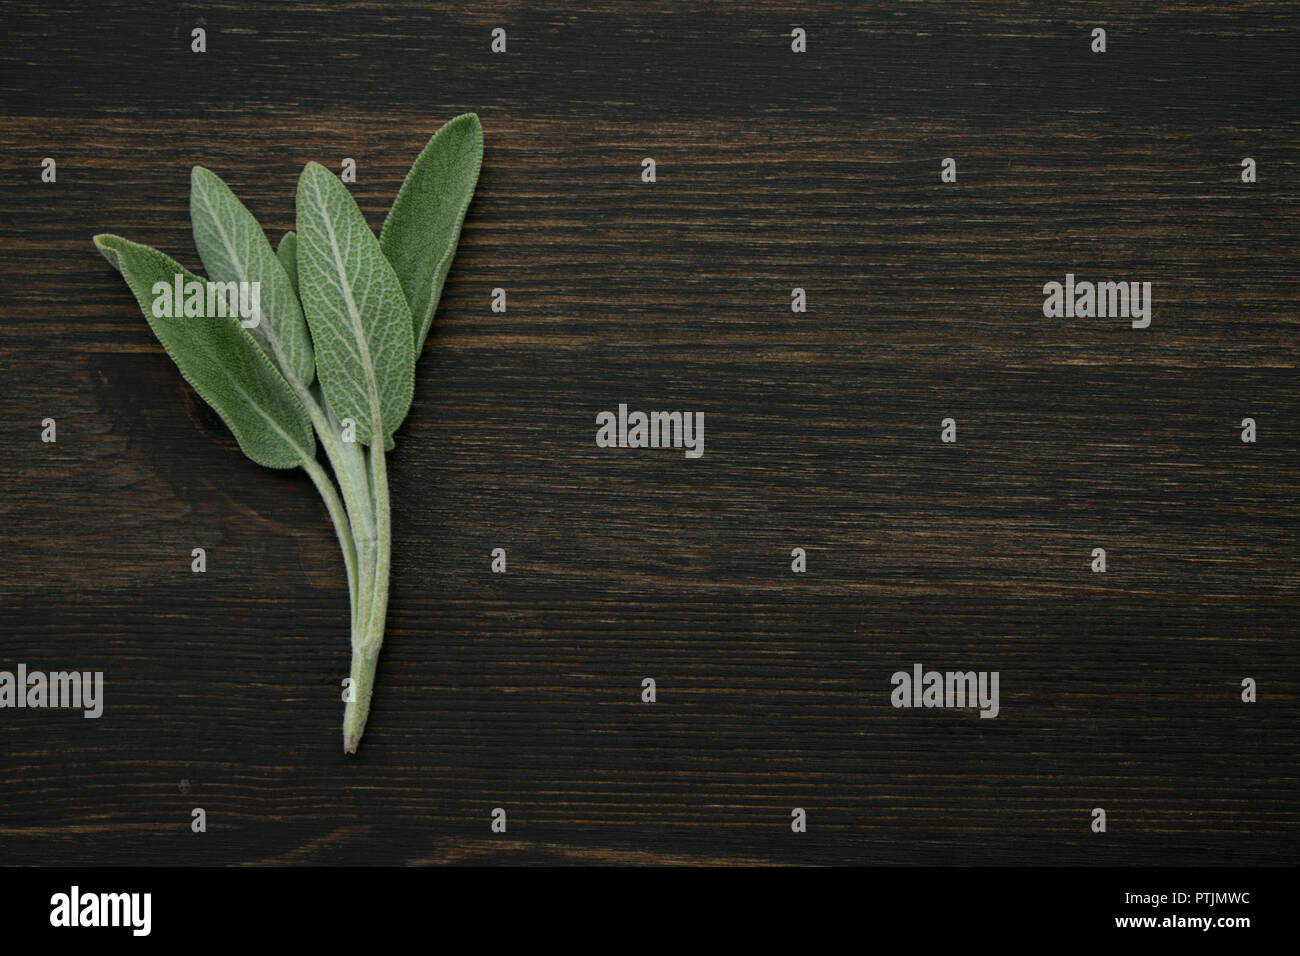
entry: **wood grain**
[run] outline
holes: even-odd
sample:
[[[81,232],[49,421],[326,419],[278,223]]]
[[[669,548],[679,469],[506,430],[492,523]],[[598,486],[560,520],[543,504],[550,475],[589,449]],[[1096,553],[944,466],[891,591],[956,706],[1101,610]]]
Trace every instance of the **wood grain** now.
[[[1300,4],[1071,4],[1068,16],[1032,4],[824,3],[807,12],[753,0],[738,5],[448,4],[6,4],[0,87],[0,384],[1,666],[105,671],[105,716],[6,709],[0,760],[0,858],[7,863],[864,863],[1240,864],[1297,862],[1300,522],[1297,293]],[[305,475],[259,470],[181,379],[89,237],[112,230],[199,266],[189,233],[188,167],[201,162],[228,180],[275,239],[293,224],[293,185],[304,162],[358,160],[357,202],[377,228],[410,162],[439,123],[472,108],[486,128],[485,167],[390,465],[395,525],[392,602],[375,706],[360,755],[341,754],[339,685],[348,665],[346,580],[327,518]],[[1001,672],[1002,715],[892,709],[889,677],[914,664]],[[596,449],[594,415],[618,406],[704,411],[706,455]],[[1065,275],[1153,281],[1153,323],[1042,317],[1042,283]],[[187,52],[196,17],[209,29],[208,54]],[[487,814],[507,807],[510,833],[493,839]],[[809,29],[809,53],[789,53],[793,25]],[[1108,29],[1108,53],[1087,52],[1092,26]],[[489,574],[491,548],[507,548],[509,573]],[[487,52],[495,25],[508,29],[508,53]],[[943,156],[958,159],[958,183],[938,182]],[[959,421],[958,445],[938,442],[945,416]],[[207,574],[190,573],[191,547],[208,549]],[[1240,183],[1241,157],[1258,160],[1259,182]],[[58,159],[58,183],[40,182],[41,157]],[[808,313],[789,312],[793,286],[808,289]],[[1107,548],[1108,573],[1089,572],[1091,548]],[[794,806],[808,809],[809,833],[789,832]],[[794,546],[808,549],[808,574],[789,572]],[[1244,676],[1259,681],[1259,703],[1239,701]],[[1244,416],[1260,423],[1257,445],[1238,438]],[[58,420],[58,444],[38,440],[45,416]],[[1108,833],[1089,832],[1095,806],[1108,809]],[[657,159],[658,183],[640,182],[642,157]],[[639,702],[644,676],[658,681],[658,703]],[[194,806],[208,811],[208,833],[189,832]],[[488,309],[496,286],[508,289],[508,313]]]

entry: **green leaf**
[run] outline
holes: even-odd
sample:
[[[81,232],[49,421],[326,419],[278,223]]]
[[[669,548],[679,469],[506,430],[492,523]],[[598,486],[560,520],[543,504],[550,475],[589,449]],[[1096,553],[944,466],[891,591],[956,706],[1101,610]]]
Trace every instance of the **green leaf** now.
[[[300,177],[297,194],[299,279],[302,299],[316,351],[317,373],[330,406],[339,419],[353,418],[358,439],[369,446],[373,441],[372,415],[379,419],[382,444],[400,425],[409,410],[413,389],[414,357],[411,314],[400,283],[353,198],[338,178],[319,164],[309,163]]]
[[[297,265],[297,237],[293,231],[289,231],[283,236],[277,249],[276,254],[290,281],[295,295],[299,294],[299,289]]]
[[[208,284],[159,251],[112,235],[103,234],[93,237],[97,248],[122,275],[134,294],[154,332],[187,381],[229,426],[244,453],[256,463],[272,468],[292,468],[315,458],[315,441],[306,410],[280,372],[241,324],[239,318],[161,317],[154,315],[155,283],[172,287],[178,273],[183,283],[202,282],[206,301]]]
[[[462,225],[479,177],[483,151],[483,132],[478,117],[470,112],[450,120],[433,136],[408,173],[381,231],[380,244],[401,282],[413,316],[413,339],[417,358],[423,348],[457,246]]]
[[[210,280],[216,282],[260,282],[261,323],[250,331],[291,381],[304,388],[313,382],[315,371],[312,344],[294,286],[256,219],[219,177],[203,167],[197,166],[192,169],[191,212],[194,240]]]

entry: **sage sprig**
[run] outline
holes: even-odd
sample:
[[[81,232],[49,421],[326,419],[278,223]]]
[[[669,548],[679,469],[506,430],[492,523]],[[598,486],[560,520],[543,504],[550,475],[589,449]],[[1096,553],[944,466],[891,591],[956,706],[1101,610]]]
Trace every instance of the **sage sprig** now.
[[[123,276],[155,334],[184,377],[225,422],[248,458],[269,468],[303,467],[318,489],[337,532],[346,567],[351,604],[352,664],[344,721],[344,750],[354,754],[365,729],[386,619],[391,558],[391,519],[386,456],[412,403],[415,364],[429,331],[480,173],[483,135],[477,115],[464,114],[443,125],[416,159],[377,239],[345,185],[323,166],[309,162],[297,183],[297,230],[286,233],[274,251],[253,215],[214,172],[195,166],[191,180],[191,212],[194,240],[208,277],[200,278],[157,250],[106,233],[93,237],[97,248]],[[317,440],[333,474],[317,460]],[[252,315],[239,311],[251,299]]]

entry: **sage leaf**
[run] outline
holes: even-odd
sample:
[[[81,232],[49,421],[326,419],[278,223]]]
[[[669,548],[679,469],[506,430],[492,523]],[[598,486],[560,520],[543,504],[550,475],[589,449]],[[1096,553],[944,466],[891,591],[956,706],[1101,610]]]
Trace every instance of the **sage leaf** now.
[[[297,266],[297,237],[293,231],[289,231],[283,236],[277,249],[276,254],[289,279],[295,295],[299,295],[299,288]]]
[[[315,346],[317,373],[328,403],[340,420],[351,417],[355,423],[357,439],[368,446],[375,442],[373,423],[378,422],[380,447],[384,446],[409,412],[413,392],[414,357],[411,313],[400,283],[351,194],[338,178],[318,163],[308,163],[300,178],[297,193],[298,272],[302,302]]]
[[[413,338],[416,357],[423,349],[457,245],[465,216],[477,183],[483,157],[483,136],[480,122],[476,114],[467,113],[450,120],[434,134],[408,173],[381,231],[380,245],[398,275],[413,316]]]
[[[315,443],[308,414],[286,380],[240,322],[239,317],[211,318],[204,316],[159,317],[154,314],[157,283],[171,289],[180,274],[182,283],[202,282],[206,299],[208,284],[156,249],[104,233],[93,238],[98,249],[121,274],[134,294],[153,331],[186,380],[228,425],[246,456],[262,466],[283,469],[314,461]]]
[[[261,321],[250,331],[294,384],[306,388],[314,379],[315,365],[311,340],[294,285],[254,216],[217,175],[201,166],[194,166],[191,178],[191,214],[194,241],[211,282],[260,282]]]

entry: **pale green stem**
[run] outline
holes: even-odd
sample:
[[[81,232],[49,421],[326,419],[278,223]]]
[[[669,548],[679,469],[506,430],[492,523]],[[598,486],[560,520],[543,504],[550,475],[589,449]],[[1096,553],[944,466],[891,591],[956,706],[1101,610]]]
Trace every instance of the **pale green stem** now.
[[[369,450],[370,475],[376,521],[375,558],[368,606],[362,606],[362,640],[353,642],[352,677],[353,698],[345,706],[344,727],[344,752],[355,753],[367,721],[378,657],[382,644],[386,619],[391,561],[391,513],[382,430],[377,413],[374,420],[374,439]]]
[[[344,492],[351,518],[358,556],[359,574],[358,598],[353,607],[353,642],[357,640],[363,631],[373,573],[375,526],[373,497],[365,465],[363,448],[358,442],[341,441],[342,427],[324,397],[320,395],[319,403],[328,424],[317,428],[326,428],[329,437],[322,439]]]
[[[350,524],[346,512],[332,481],[314,457],[303,460],[302,466],[314,483],[324,501],[338,537],[343,555],[348,579],[350,599],[355,609],[358,582],[355,545]]]
[[[358,556],[358,598],[353,609],[351,644],[354,649],[363,642],[372,600],[377,546],[373,494],[365,467],[364,453],[358,443],[343,443],[339,461],[335,466],[337,471],[346,476],[350,486],[363,491],[350,509],[353,513],[353,530]],[[357,683],[354,675],[352,686],[355,696]]]
[[[356,464],[362,457],[358,445],[341,441],[341,429],[319,389],[296,389],[307,410],[337,477],[350,520],[357,565],[357,580],[352,592],[352,628],[354,641],[364,622],[359,611],[368,605],[370,582],[373,576],[373,504],[365,469]]]
[[[383,553],[382,606],[386,610],[389,554],[388,531],[384,532],[384,546],[380,549],[375,501],[366,467],[366,457],[359,443],[342,441],[340,425],[318,388],[299,390],[299,396],[306,407],[337,477],[350,521],[350,538],[356,561],[355,585],[352,589],[351,642],[353,651],[349,700],[345,708],[345,749],[355,753],[368,713],[385,610],[380,611],[380,638],[373,643],[368,639],[380,554]],[[388,521],[386,476],[383,484],[385,529]]]
[[[374,433],[379,435],[378,445],[370,457],[370,476],[366,468],[366,457],[358,443],[341,441],[341,427],[318,384],[305,388],[288,370],[289,366],[270,327],[265,329],[281,370],[307,410],[337,478],[348,518],[331,481],[316,460],[302,462],[324,499],[339,538],[347,569],[351,607],[351,640],[353,651],[350,692],[344,719],[345,752],[354,753],[364,730],[372,695],[374,675],[385,622],[391,554],[391,521],[382,434],[374,381],[370,380]]]
[[[316,398],[317,388],[299,392],[338,479],[354,530],[360,538],[368,537],[367,531],[373,530],[373,504],[359,443],[341,441],[341,428],[322,396]]]
[[[350,444],[341,441],[339,424],[330,410],[318,383],[307,388],[295,375],[272,325],[263,322],[257,329],[265,338],[282,373],[306,409],[338,480],[351,524],[345,544],[341,524],[330,501],[325,501],[340,537],[348,572],[353,638],[355,642],[360,619],[359,610],[368,603],[369,580],[372,576],[373,503],[363,468],[349,467],[342,449]],[[222,232],[233,262],[239,258]],[[325,498],[326,492],[314,473],[313,478]],[[325,483],[333,492],[333,485],[325,476]]]

